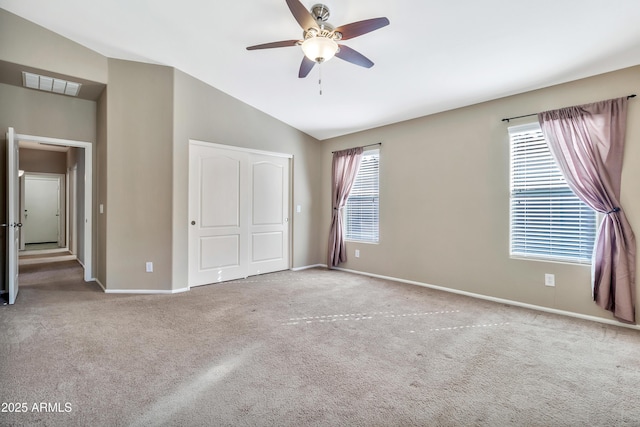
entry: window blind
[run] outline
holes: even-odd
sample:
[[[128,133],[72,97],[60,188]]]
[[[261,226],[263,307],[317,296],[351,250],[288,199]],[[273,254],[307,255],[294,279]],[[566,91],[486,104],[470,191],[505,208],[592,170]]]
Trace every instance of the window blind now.
[[[510,204],[511,256],[544,258],[553,260],[583,263],[590,263],[596,230],[596,212],[581,201],[568,186],[549,149],[539,125],[534,124],[510,127],[509,132],[511,147],[511,200]]]
[[[364,151],[359,169],[344,210],[345,228],[345,238],[348,240],[354,240],[368,242],[379,242],[379,149]]]

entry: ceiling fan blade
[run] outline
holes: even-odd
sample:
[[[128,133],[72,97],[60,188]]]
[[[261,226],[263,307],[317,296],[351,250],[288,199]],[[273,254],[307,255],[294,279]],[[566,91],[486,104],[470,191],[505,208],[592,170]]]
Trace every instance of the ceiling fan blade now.
[[[339,51],[334,55],[337,57],[348,62],[367,68],[371,68],[374,64],[373,62],[355,50],[344,45],[339,45]]]
[[[373,31],[383,27],[389,25],[389,20],[385,17],[380,18],[375,18],[356,22],[344,25],[339,27],[335,29],[336,32],[340,32],[342,35],[342,40],[347,40]]]
[[[299,74],[298,78],[305,78],[316,64],[317,63],[313,61],[304,56],[300,67]]]
[[[306,31],[311,28],[318,28],[316,21],[311,15],[305,6],[298,0],[285,0],[291,12],[296,20],[305,32]]]
[[[294,46],[298,45],[299,41],[300,40],[287,40],[285,41],[281,41],[268,43],[257,45],[247,47],[246,49],[249,50],[265,49],[274,48]]]

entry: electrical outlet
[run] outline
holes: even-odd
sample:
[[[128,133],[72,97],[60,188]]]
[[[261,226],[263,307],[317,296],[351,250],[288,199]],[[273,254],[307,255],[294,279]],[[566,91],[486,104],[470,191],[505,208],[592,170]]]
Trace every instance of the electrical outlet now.
[[[555,286],[555,275],[553,274],[545,274],[545,286],[549,286],[551,287]]]
[[[146,262],[146,272],[153,272],[153,262]]]
[[[358,258],[360,257],[360,253],[359,249],[356,249],[355,252],[355,257]]]

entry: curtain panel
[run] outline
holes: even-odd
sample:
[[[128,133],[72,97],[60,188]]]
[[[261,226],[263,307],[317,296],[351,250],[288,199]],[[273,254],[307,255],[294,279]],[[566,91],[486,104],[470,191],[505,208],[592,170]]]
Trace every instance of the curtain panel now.
[[[595,302],[601,307],[611,312],[620,322],[635,323],[635,288],[636,246],[634,234],[620,203],[620,192],[627,110],[627,98],[616,99],[540,113],[538,119],[551,151],[569,186],[584,203],[604,215],[593,250],[592,273],[592,292]]]
[[[329,240],[328,253],[328,267],[334,267],[347,259],[344,239],[343,210],[356,177],[360,166],[363,151],[363,147],[358,147],[340,151],[333,152],[332,171],[332,217]]]

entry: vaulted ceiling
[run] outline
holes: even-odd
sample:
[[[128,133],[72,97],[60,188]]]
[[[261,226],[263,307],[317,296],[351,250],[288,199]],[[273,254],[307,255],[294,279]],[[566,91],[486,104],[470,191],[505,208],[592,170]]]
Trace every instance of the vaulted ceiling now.
[[[637,0],[541,0],[534,2],[503,0],[422,0],[325,0],[331,14],[328,22],[335,26],[376,17],[387,17],[391,25],[342,43],[363,54],[376,64],[369,70],[335,58],[314,68],[306,79],[297,78],[303,54],[298,46],[247,52],[245,47],[268,42],[302,38],[302,31],[284,0],[152,0],[114,0],[98,2],[82,0],[0,0],[0,7],[51,30],[109,57],[154,63],[175,67],[320,140],[472,104],[640,64],[640,6]],[[308,9],[320,0],[301,0]],[[322,76],[322,96],[318,84],[320,72]]]

